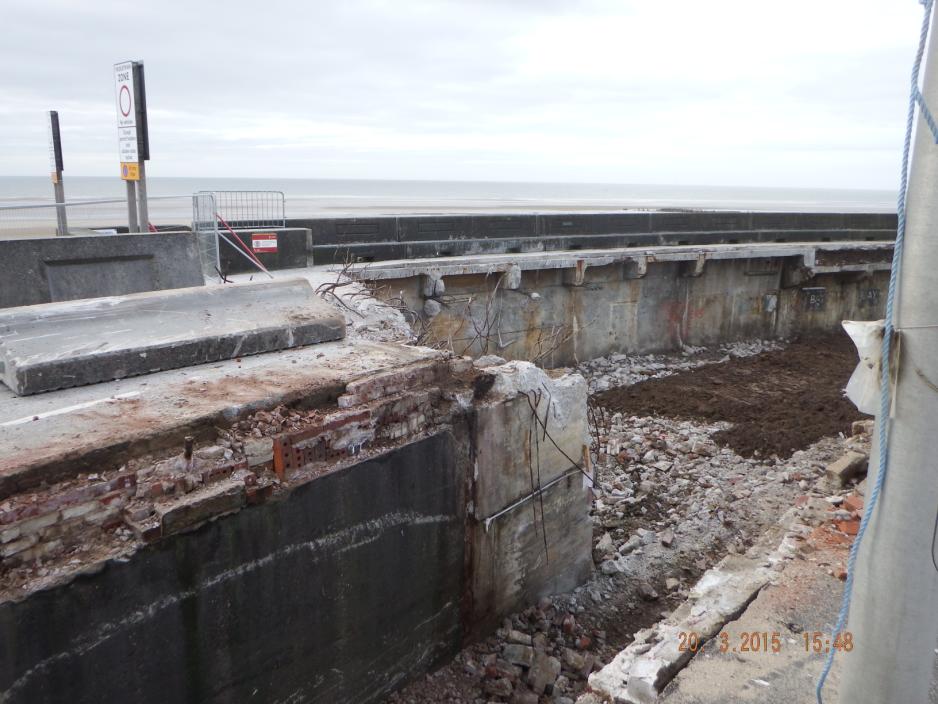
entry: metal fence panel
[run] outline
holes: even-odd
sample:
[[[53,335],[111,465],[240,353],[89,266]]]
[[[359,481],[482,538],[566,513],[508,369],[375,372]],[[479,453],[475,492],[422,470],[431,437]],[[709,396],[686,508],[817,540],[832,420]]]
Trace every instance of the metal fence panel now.
[[[211,193],[215,199],[216,212],[234,229],[242,229],[264,227],[286,227],[285,208],[285,198],[282,191],[208,191],[200,193]]]

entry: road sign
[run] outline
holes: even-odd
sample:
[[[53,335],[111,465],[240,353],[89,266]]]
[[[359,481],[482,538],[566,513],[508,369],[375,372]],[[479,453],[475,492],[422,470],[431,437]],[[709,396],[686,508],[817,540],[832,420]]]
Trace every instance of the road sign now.
[[[122,180],[129,181],[140,181],[139,163],[135,161],[133,162],[122,162],[120,170]]]
[[[119,158],[122,163],[138,162],[137,105],[137,94],[135,88],[135,80],[134,62],[129,61],[116,64],[114,68],[115,76],[115,91],[118,128]]]

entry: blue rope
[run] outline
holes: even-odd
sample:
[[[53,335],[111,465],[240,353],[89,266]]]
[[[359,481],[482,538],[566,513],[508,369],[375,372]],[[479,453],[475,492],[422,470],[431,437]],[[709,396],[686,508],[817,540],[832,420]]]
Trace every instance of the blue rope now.
[[[928,108],[923,96],[916,85],[913,89],[914,98],[920,109],[923,117],[929,128],[937,145],[938,143],[938,126],[932,114]]]
[[[934,138],[938,143],[938,126],[926,106],[918,87],[920,69],[926,43],[933,0],[919,0],[925,6],[918,47],[911,75],[911,89],[904,142],[897,209],[898,223],[885,309],[881,367],[881,397],[878,421],[879,467],[875,481],[866,503],[866,507],[855,539],[848,556],[847,573],[842,603],[834,631],[838,635],[844,631],[848,617],[855,573],[855,565],[860,545],[877,503],[888,469],[888,429],[891,400],[890,395],[890,359],[893,330],[893,313],[906,225],[906,202],[908,186],[908,175],[915,110],[917,105],[921,105],[924,118],[932,132]],[[836,648],[831,648],[816,686],[816,696],[818,704],[823,704],[822,690],[833,664]]]

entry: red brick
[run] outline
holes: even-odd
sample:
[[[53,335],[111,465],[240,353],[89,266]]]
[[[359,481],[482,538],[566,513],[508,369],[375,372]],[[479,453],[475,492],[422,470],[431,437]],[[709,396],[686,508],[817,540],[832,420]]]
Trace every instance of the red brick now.
[[[855,511],[862,512],[864,507],[864,501],[862,497],[853,494],[846,497],[843,503],[844,508],[849,511]]]
[[[847,521],[836,521],[835,525],[838,530],[848,535],[853,536],[857,534],[859,526],[859,520],[854,519]]]
[[[117,489],[101,496],[99,500],[103,505],[108,506],[115,504],[121,505],[128,495],[125,490]]]
[[[135,472],[127,472],[112,479],[106,483],[107,487],[107,491],[113,491],[119,489],[123,489],[125,490],[135,488],[137,484],[137,477]]]
[[[250,505],[255,505],[263,503],[272,495],[273,489],[272,483],[264,486],[246,486],[245,491],[246,503]]]

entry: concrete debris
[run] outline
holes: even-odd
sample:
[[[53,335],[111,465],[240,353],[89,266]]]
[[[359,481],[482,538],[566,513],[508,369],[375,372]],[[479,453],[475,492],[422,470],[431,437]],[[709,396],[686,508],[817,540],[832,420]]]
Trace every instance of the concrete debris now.
[[[784,348],[786,341],[768,340],[755,340],[729,343],[712,350],[705,347],[686,347],[682,356],[658,354],[640,355],[618,354],[592,359],[582,364],[576,369],[590,381],[590,394],[616,387],[627,386],[647,379],[664,377],[683,371],[710,364],[726,362],[733,358],[747,357]]]
[[[372,288],[358,278],[349,278],[342,266],[327,268],[310,268],[283,270],[275,273],[279,276],[306,279],[328,305],[345,318],[347,339],[381,342],[414,343],[416,336],[408,321],[404,310],[376,297]],[[239,274],[229,278],[238,281],[248,281],[254,274]],[[417,315],[414,311],[405,311],[412,318]]]
[[[835,486],[842,487],[847,485],[849,481],[858,477],[866,474],[869,459],[868,454],[851,450],[846,453],[835,461],[827,466],[826,471],[828,477]]]
[[[457,657],[458,666],[444,667],[432,688],[420,682],[389,701],[422,704],[446,700],[474,704],[509,701],[520,691],[530,691],[527,677],[513,678],[502,664],[474,677],[463,672],[465,661],[477,662],[489,656],[509,666],[501,654],[503,646],[519,639],[511,631],[529,632],[536,652],[547,635],[547,653],[560,660],[562,669],[552,691],[547,686],[541,701],[556,704],[566,697],[580,704],[609,703],[609,697],[585,693],[584,676],[603,668],[632,643],[632,638],[610,640],[606,629],[620,631],[631,626],[664,634],[655,625],[667,611],[666,623],[677,624],[686,616],[716,622],[744,604],[747,588],[750,596],[800,551],[811,549],[802,538],[808,526],[823,520],[826,539],[849,540],[849,532],[856,521],[856,502],[845,489],[841,507],[853,509],[842,517],[834,516],[822,481],[827,465],[849,448],[868,449],[869,437],[861,425],[855,437],[823,439],[783,460],[775,456],[746,458],[716,444],[711,437],[728,424],[593,413],[593,557],[596,568],[590,581],[570,594],[552,597],[553,608],[566,610],[577,623],[571,637],[538,612],[550,611],[541,604],[513,617],[494,637],[464,651]],[[737,599],[733,603],[716,601],[730,575],[714,582],[703,574],[725,557],[721,570],[731,565],[752,567],[749,577],[735,577]],[[654,374],[663,376],[687,367],[688,356],[656,356]],[[493,695],[489,683],[507,674],[511,695]],[[593,389],[598,377],[609,373],[599,366],[592,372],[588,363],[579,367]],[[636,644],[632,653],[643,650],[656,656],[656,635]],[[732,348],[738,356],[759,352],[761,342]],[[558,645],[563,637],[563,649],[550,653],[551,642]],[[529,385],[536,386],[536,372],[530,371]],[[777,349],[777,343],[769,343],[764,349]]]
[[[479,357],[473,361],[473,365],[477,368],[482,368],[501,365],[506,363],[505,359],[496,355],[488,354]]]
[[[442,304],[438,301],[434,299],[428,299],[424,301],[423,308],[423,314],[429,319],[436,317],[442,310]]]
[[[589,678],[589,685],[592,691],[618,702],[633,704],[651,704],[676,671],[690,660],[694,653],[680,647],[679,633],[696,632],[703,639],[710,639],[720,630],[725,622],[740,613],[770,579],[771,573],[756,560],[732,555],[704,574],[692,591],[688,600],[669,617],[652,627],[638,632],[632,644],[616,656],[609,664]]]

